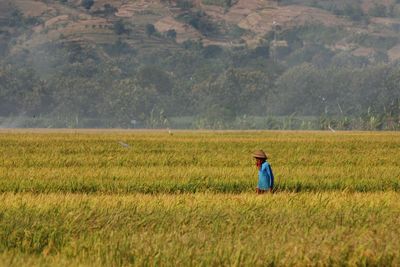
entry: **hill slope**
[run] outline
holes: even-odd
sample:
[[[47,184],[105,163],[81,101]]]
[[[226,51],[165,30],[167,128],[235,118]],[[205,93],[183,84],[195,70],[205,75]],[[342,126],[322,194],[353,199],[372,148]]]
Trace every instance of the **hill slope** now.
[[[322,27],[339,29],[344,33],[318,40],[332,51],[344,50],[359,55],[372,57],[377,53],[384,53],[391,61],[400,58],[397,36],[400,29],[400,5],[392,1],[375,1],[370,0],[358,1],[329,1],[331,6],[326,6],[325,1],[278,1],[244,0],[229,1],[215,0],[178,1],[146,0],[127,1],[117,0],[98,0],[93,2],[74,0],[53,0],[49,1],[33,0],[5,0],[0,3],[1,40],[2,48],[7,44],[11,51],[18,51],[22,49],[30,49],[48,42],[78,42],[88,44],[113,44],[119,39],[126,40],[129,45],[142,47],[163,46],[165,42],[169,43],[169,49],[177,46],[172,42],[167,42],[164,37],[169,30],[177,44],[190,40],[198,40],[205,45],[218,45],[227,47],[242,46],[255,47],[268,40],[268,35],[283,41],[275,45],[287,46],[284,34],[305,25],[317,25]],[[158,35],[146,34],[146,28],[149,24],[154,25]],[[118,30],[115,25],[119,20],[123,28]],[[6,43],[12,38],[13,42]]]
[[[281,128],[324,129],[398,129],[400,125],[400,74],[399,70],[400,48],[400,5],[394,0],[319,0],[138,0],[2,0],[0,6],[0,116],[6,117],[13,116],[52,117],[41,125],[52,127],[86,126],[117,127],[145,126],[150,127],[166,127],[173,117],[183,118],[185,125],[198,128],[254,128],[259,118],[265,116],[289,116],[287,120],[283,117],[277,120],[271,119],[259,123],[273,129]],[[301,116],[296,122],[293,116]]]

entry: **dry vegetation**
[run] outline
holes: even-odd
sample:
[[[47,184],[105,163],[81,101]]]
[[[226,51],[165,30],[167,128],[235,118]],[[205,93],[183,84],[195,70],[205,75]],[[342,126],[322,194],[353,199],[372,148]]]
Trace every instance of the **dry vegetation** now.
[[[201,40],[206,45],[215,44],[226,47],[235,46],[235,42],[225,36],[221,36],[221,40],[215,40],[209,36],[176,19],[184,11],[176,7],[176,1],[121,1],[117,0],[109,1],[96,1],[90,11],[86,11],[80,6],[79,1],[71,1],[66,4],[62,4],[56,0],[45,3],[41,1],[25,0],[5,1],[20,9],[26,17],[32,16],[41,18],[45,25],[51,24],[55,17],[70,15],[66,22],[68,30],[59,30],[63,37],[75,41],[79,39],[91,43],[97,43],[97,36],[100,43],[115,43],[115,37],[109,36],[105,39],[102,32],[97,29],[96,18],[96,12],[103,9],[105,4],[111,5],[118,10],[107,17],[107,23],[111,24],[117,19],[123,19],[137,25],[154,24],[161,33],[174,29],[177,34],[177,42],[181,43],[187,40]],[[278,5],[276,1],[241,0],[233,2],[231,7],[222,7],[219,0],[214,4],[205,4],[201,1],[192,1],[194,8],[207,14],[215,25],[224,25],[221,30],[222,35],[229,27],[238,26],[247,31],[237,42],[245,43],[251,47],[257,46],[267,33],[273,30],[273,21],[277,23],[284,29],[289,29],[302,25],[313,24],[322,24],[329,27],[338,27],[347,28],[352,32],[358,32],[363,30],[363,26],[358,23],[354,23],[345,16],[337,16],[333,13],[325,10],[304,5]],[[34,47],[45,42],[57,40],[61,34],[55,34],[51,28],[44,26],[45,33],[38,36],[33,36],[33,40],[20,38],[19,42],[27,42],[18,48]],[[393,5],[395,11],[400,8],[390,0],[382,2],[364,0],[361,6],[366,14],[377,4],[383,4],[388,8]],[[79,29],[87,24],[87,20],[77,17],[87,16],[94,21],[88,33]],[[371,29],[388,24],[373,18],[369,23]],[[5,9],[6,3],[0,6],[0,17]],[[391,24],[399,24],[399,18],[391,19]],[[390,55],[390,60],[398,59],[397,55]],[[342,1],[333,1],[333,4],[343,5]],[[398,34],[389,29],[388,34]],[[85,38],[86,34],[90,34],[92,38]],[[36,39],[44,40],[38,43]]]

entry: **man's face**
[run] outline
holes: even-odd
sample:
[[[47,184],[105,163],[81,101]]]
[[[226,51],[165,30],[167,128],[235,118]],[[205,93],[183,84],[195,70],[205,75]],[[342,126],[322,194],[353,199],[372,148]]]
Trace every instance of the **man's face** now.
[[[262,164],[262,159],[256,158],[256,166],[259,168]]]

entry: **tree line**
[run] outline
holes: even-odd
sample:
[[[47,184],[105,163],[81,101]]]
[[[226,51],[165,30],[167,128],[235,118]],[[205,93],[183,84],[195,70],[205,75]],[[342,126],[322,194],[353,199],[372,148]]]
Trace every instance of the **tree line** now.
[[[90,118],[103,119],[113,123],[106,125],[100,123],[99,127],[113,126],[132,127],[133,120],[143,127],[164,127],[170,118],[191,117],[193,127],[220,128],[234,127],[236,123],[258,117],[270,118],[258,127],[273,125],[271,118],[303,118],[305,123],[307,119],[320,122],[310,128],[336,127],[342,129],[398,129],[400,116],[400,71],[398,63],[385,60],[372,61],[346,53],[334,54],[316,43],[313,47],[303,46],[296,50],[290,51],[298,42],[297,36],[290,32],[286,33],[289,46],[281,51],[272,50],[269,43],[264,43],[255,48],[240,47],[224,48],[213,45],[204,47],[199,41],[189,41],[171,48],[154,47],[145,51],[131,46],[121,39],[113,44],[90,46],[82,44],[65,42],[46,44],[31,50],[24,50],[3,57],[0,63],[0,117],[18,116],[62,118]],[[257,127],[250,123],[243,123],[248,127]]]

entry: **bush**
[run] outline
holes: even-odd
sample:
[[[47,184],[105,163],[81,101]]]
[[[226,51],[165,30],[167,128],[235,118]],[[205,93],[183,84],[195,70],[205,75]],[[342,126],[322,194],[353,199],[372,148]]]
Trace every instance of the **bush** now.
[[[166,37],[172,39],[174,39],[175,40],[177,36],[177,34],[175,30],[176,29],[171,29],[166,32]]]
[[[104,12],[106,15],[110,15],[113,14],[119,10],[113,6],[109,4],[104,4]]]
[[[212,5],[224,7],[230,7],[236,2],[233,0],[202,0],[202,3],[206,5]]]
[[[214,45],[210,45],[206,47],[205,47],[203,51],[203,54],[205,58],[214,58],[219,56],[223,51],[223,50],[220,46]]]
[[[193,3],[191,1],[185,0],[178,0],[176,4],[176,6],[182,9],[189,9],[193,7]]]
[[[365,15],[360,5],[357,5],[347,4],[344,9],[344,15],[349,17],[351,20],[356,21],[361,21],[365,16]]]
[[[208,17],[205,12],[200,11],[196,12],[193,12],[189,11],[177,17],[178,20],[181,20],[190,25],[194,28],[201,32],[204,36],[215,34],[219,33],[218,32],[218,28],[216,24],[212,21]]]
[[[82,5],[85,9],[89,10],[93,5],[94,4],[94,0],[82,0]]]
[[[145,28],[146,34],[149,36],[154,35],[152,34],[156,33],[156,29],[154,25],[152,24],[147,24]]]
[[[379,4],[375,3],[373,7],[372,7],[368,10],[368,14],[371,16],[378,17],[387,17],[387,9],[385,5],[381,4]]]
[[[127,29],[126,29],[124,24],[122,20],[117,20],[114,24],[114,32],[118,35],[119,35],[123,34],[127,32]]]
[[[265,58],[269,58],[270,53],[270,49],[269,46],[265,45],[261,46],[259,46],[254,49],[250,54],[251,57],[256,58],[260,57]]]

